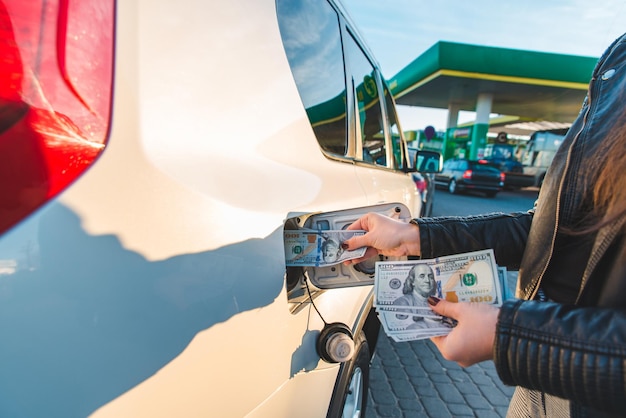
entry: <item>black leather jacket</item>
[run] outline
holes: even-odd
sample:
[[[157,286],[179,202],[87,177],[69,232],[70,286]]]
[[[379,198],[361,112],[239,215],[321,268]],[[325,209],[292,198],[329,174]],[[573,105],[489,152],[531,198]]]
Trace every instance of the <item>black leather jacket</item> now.
[[[556,243],[556,231],[563,219],[580,219],[580,203],[593,181],[594,172],[588,166],[593,158],[603,158],[597,148],[601,141],[611,141],[610,133],[626,103],[626,34],[609,47],[597,64],[580,114],[570,129],[547,174],[534,209],[527,212],[510,214],[496,213],[482,216],[430,218],[416,219],[420,227],[422,257],[427,258],[493,247],[498,264],[519,272],[516,296],[521,299],[505,301],[498,320],[494,359],[499,376],[505,384],[521,386],[571,400],[572,410],[583,410],[588,416],[599,416],[599,410],[622,415],[626,413],[626,244],[623,234],[623,219],[601,229],[586,250],[567,259],[581,264],[564,266],[555,265],[555,257],[562,248]],[[569,277],[558,277],[560,271],[580,271],[580,275],[571,278],[579,289],[574,300],[562,301],[557,293],[551,299],[559,302],[529,300],[537,298],[538,290],[556,280],[569,280]],[[626,177],[614,179],[626,186]]]

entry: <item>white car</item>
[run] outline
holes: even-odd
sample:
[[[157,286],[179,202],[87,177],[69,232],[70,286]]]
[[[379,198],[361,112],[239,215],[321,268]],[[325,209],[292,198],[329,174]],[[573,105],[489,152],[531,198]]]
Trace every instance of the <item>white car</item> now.
[[[372,209],[405,219],[420,213],[420,200],[407,163],[407,150],[391,96],[375,63],[341,6],[334,1],[265,0],[229,1],[111,0],[5,0],[0,3],[0,75],[0,369],[0,417],[284,417],[359,416],[366,404],[368,369],[380,326],[372,308],[371,262],[356,268],[339,265],[321,268],[285,267],[284,230],[312,227],[323,229],[343,228],[363,213]],[[332,345],[323,345],[337,336],[347,352],[332,353]]]

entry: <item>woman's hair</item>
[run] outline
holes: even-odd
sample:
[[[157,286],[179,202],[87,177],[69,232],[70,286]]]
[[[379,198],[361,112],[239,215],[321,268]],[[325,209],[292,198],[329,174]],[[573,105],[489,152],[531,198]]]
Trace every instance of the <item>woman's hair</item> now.
[[[594,232],[607,225],[620,220],[626,215],[626,178],[624,172],[626,165],[626,111],[623,111],[618,120],[600,146],[604,148],[599,153],[607,158],[594,158],[591,164],[591,170],[598,173],[594,179],[594,183],[587,200],[592,202],[592,208],[591,212],[584,223],[568,232],[576,234],[584,234],[590,232]],[[622,229],[626,227],[624,222]]]
[[[616,134],[619,135],[616,148],[609,153],[605,167],[601,172],[593,192],[593,200],[597,213],[601,216],[601,220],[597,226],[598,228],[618,220],[626,215],[626,180],[624,171],[626,167],[626,129],[622,129]]]

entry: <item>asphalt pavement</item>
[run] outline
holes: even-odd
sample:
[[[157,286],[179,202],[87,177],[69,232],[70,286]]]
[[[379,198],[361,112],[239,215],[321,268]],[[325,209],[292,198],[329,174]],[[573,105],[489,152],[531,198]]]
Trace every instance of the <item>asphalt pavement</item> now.
[[[392,417],[418,417],[441,418],[475,417],[480,418],[505,417],[514,388],[504,385],[499,378],[492,361],[487,361],[465,368],[444,359],[430,340],[422,340],[398,343],[387,337],[381,329],[375,355],[370,370],[370,387],[365,418]],[[509,287],[514,290],[517,277],[516,272],[508,272]]]

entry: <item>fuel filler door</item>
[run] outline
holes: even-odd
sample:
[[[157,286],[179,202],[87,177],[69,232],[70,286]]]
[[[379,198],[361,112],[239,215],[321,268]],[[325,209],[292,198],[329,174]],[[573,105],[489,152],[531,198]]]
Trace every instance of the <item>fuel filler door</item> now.
[[[303,296],[304,281],[308,279],[313,285],[320,289],[330,289],[374,284],[375,262],[380,261],[399,260],[407,258],[376,256],[357,264],[346,267],[343,263],[324,266],[309,266],[287,267],[287,284],[291,299]],[[390,203],[330,212],[304,214],[288,218],[284,224],[285,235],[294,230],[338,231],[343,230],[363,215],[370,212],[375,212],[408,222],[411,218],[411,213],[405,205],[400,203]]]

